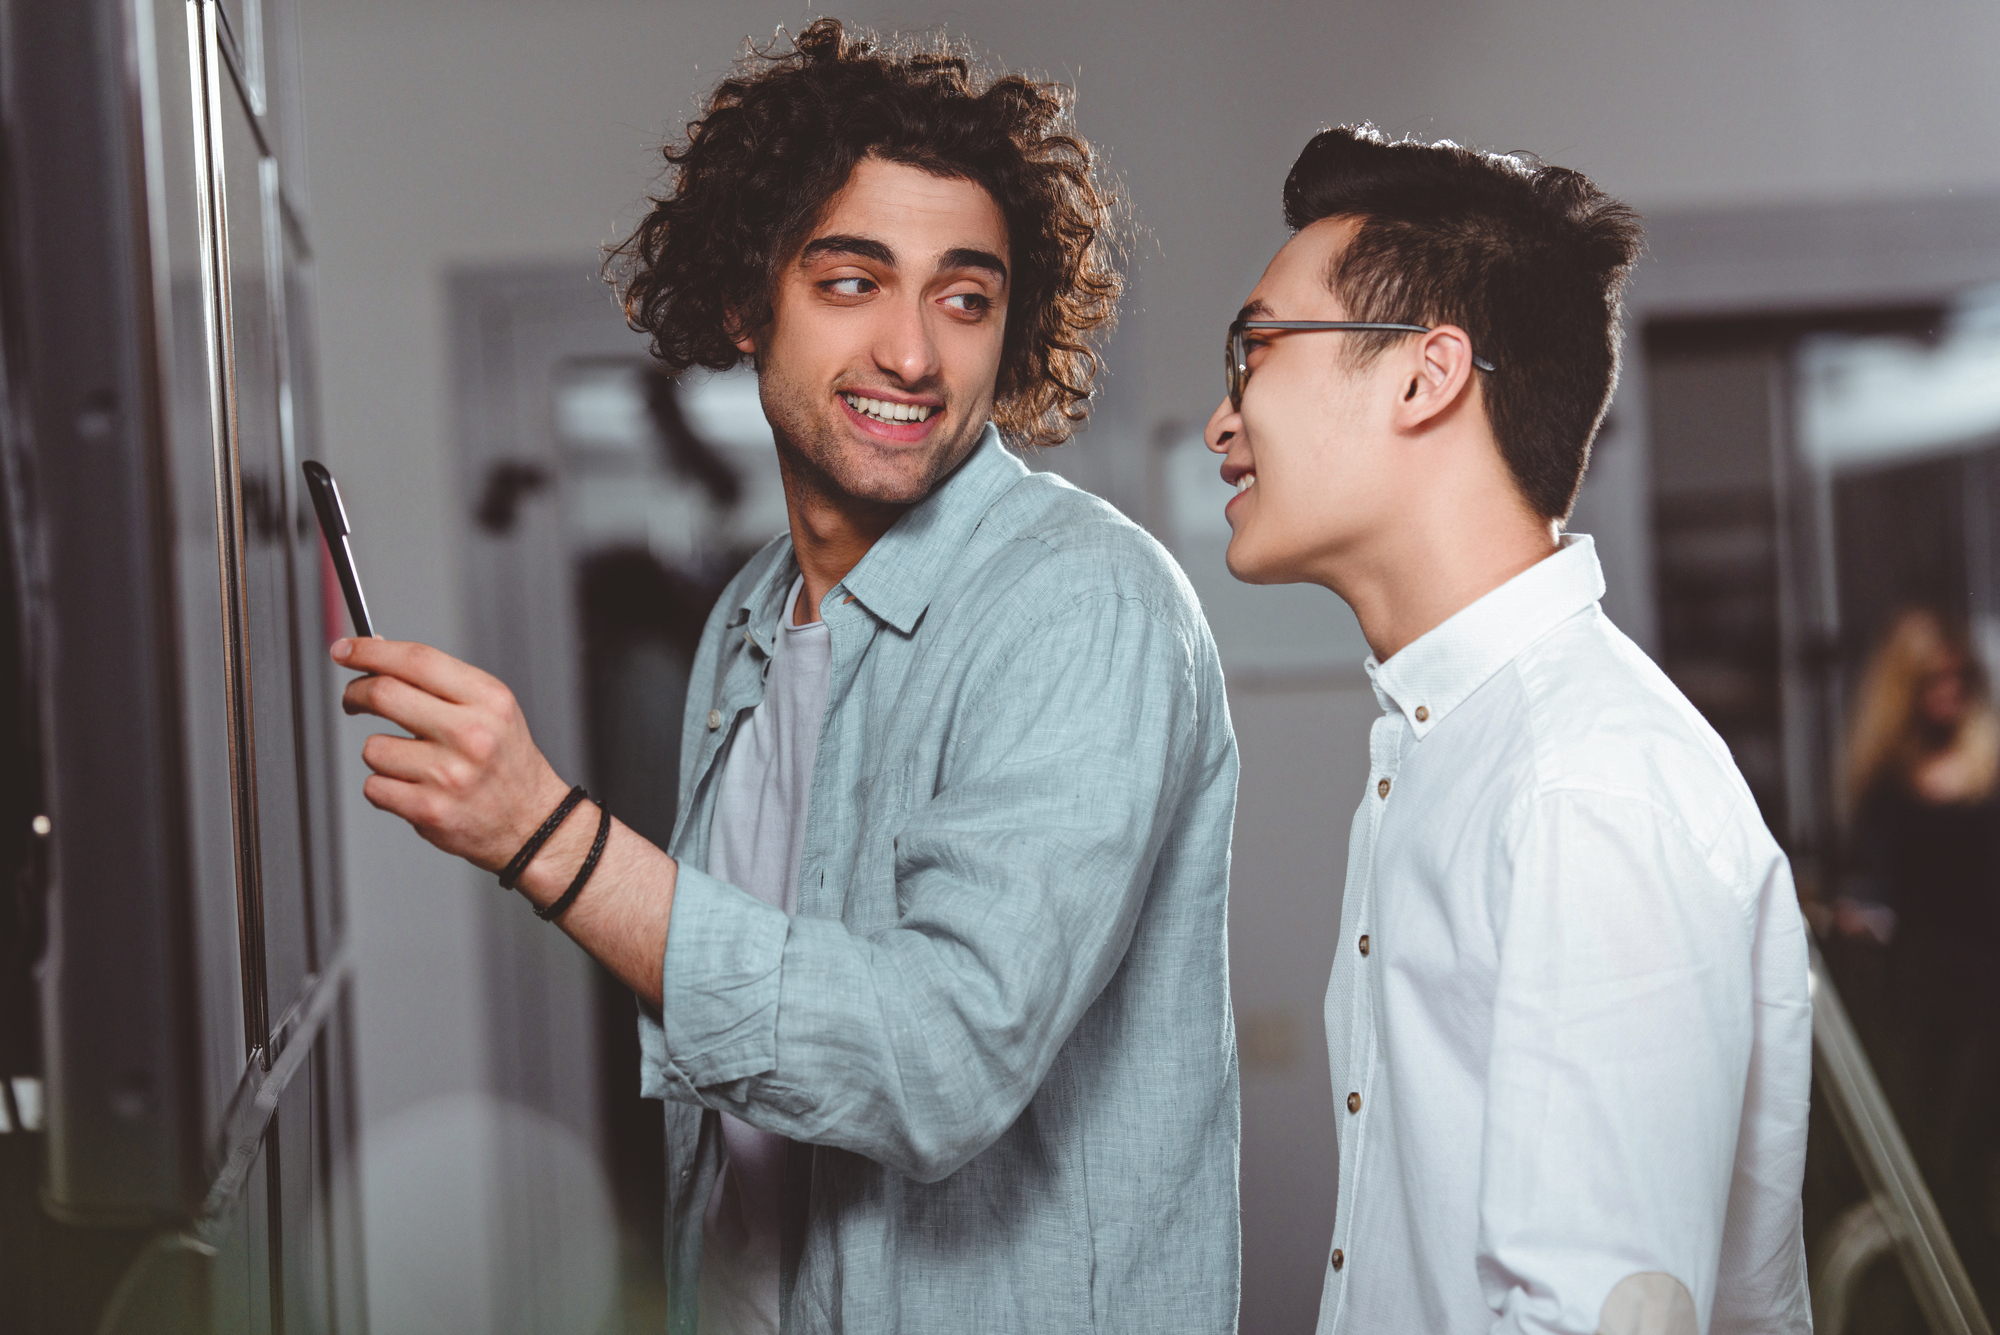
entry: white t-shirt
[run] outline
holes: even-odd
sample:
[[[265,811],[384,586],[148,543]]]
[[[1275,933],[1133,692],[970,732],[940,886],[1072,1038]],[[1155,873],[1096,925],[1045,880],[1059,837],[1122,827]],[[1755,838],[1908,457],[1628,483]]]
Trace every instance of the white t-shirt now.
[[[830,635],[823,621],[794,626],[794,609],[803,594],[802,575],[788,595],[767,674],[764,698],[734,737],[722,767],[712,821],[707,872],[790,914],[795,913],[806,816],[830,676]],[[727,1160],[705,1212],[700,1277],[700,1332],[704,1335],[775,1335],[779,1328],[780,1227],[786,1139],[721,1113]]]

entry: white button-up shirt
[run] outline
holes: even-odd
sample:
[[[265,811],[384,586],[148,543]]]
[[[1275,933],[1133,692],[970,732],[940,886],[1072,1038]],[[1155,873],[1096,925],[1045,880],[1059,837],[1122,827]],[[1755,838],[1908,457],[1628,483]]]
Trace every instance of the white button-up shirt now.
[[[1339,1141],[1339,1196],[1318,1327],[1320,1335],[1497,1331],[1595,1333],[1612,1290],[1631,1275],[1667,1275],[1688,1291],[1701,1332],[1810,1330],[1800,1207],[1812,1062],[1806,944],[1789,869],[1723,743],[1654,664],[1600,613],[1603,578],[1589,537],[1568,536],[1558,551],[1368,671],[1384,713],[1371,728],[1371,775],[1352,828],[1339,942],[1325,1008]]]

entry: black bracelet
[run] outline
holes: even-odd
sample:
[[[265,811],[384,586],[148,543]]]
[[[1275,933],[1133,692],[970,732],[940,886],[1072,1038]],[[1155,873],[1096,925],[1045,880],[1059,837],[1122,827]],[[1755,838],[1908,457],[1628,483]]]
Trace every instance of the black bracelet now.
[[[588,797],[583,785],[573,787],[551,815],[521,848],[498,876],[500,887],[509,890],[517,889],[519,881],[529,864],[547,841],[581,802]]]
[[[537,916],[544,921],[554,920],[570,907],[581,892],[594,870],[606,844],[612,821],[608,808],[600,804],[600,819],[595,838],[587,856],[575,877],[561,897],[546,908],[535,910]]]

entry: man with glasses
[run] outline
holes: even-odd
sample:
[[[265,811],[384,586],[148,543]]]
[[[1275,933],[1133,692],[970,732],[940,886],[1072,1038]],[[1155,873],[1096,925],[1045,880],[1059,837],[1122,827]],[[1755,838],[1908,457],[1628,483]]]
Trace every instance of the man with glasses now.
[[[1393,143],[1362,126],[1325,131],[1308,144],[1284,185],[1284,214],[1293,231],[1228,332],[1228,393],[1206,430],[1231,485],[1229,568],[1247,583],[1319,582],[1352,605],[1373,653],[1365,665],[1383,713],[1371,730],[1369,779],[1354,821],[1326,1018],[1339,1146],[1339,1196],[1324,1278],[1320,1333],[1496,1331],[1618,1335],[1810,1330],[1799,1205],[1811,1070],[1806,948],[1788,867],[1721,740],[1597,606],[1604,586],[1590,537],[1562,533],[1617,374],[1621,289],[1639,248],[1638,218],[1573,171],[1443,144]]]

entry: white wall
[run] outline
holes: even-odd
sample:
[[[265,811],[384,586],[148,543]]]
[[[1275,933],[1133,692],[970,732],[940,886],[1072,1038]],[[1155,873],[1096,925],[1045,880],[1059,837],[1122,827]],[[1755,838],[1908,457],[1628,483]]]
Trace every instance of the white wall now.
[[[948,23],[1007,61],[1075,80],[1083,128],[1104,146],[1146,226],[1098,431],[1067,469],[1129,507],[1138,503],[1137,440],[1160,419],[1201,420],[1218,397],[1221,329],[1282,237],[1277,191],[1294,152],[1321,123],[1370,118],[1390,129],[1535,150],[1651,210],[2000,191],[1992,128],[2000,121],[2000,8],[1964,0],[1890,9],[1852,0],[1821,4],[1548,0],[1541,3],[1216,4],[1083,0],[925,6],[899,2],[857,4],[849,13],[884,25]],[[305,91],[328,443],[359,526],[356,545],[385,631],[464,645],[443,274],[457,264],[584,260],[622,231],[655,170],[654,149],[747,34],[810,17],[797,5],[624,3],[618,0],[304,0]],[[1239,1001],[1261,1026],[1271,1063],[1246,1072],[1246,1331],[1299,1325],[1312,1311],[1331,1164],[1319,1137],[1324,1075],[1316,1012],[1336,920],[1347,814],[1365,766],[1362,738],[1373,700],[1352,685],[1236,693],[1245,762],[1233,936]],[[361,974],[359,1034],[365,1116],[374,1123],[484,1080],[472,896],[499,893],[358,801],[359,766],[349,745],[345,845]],[[1611,452],[1586,512],[1629,529],[1643,516],[1642,467]]]

